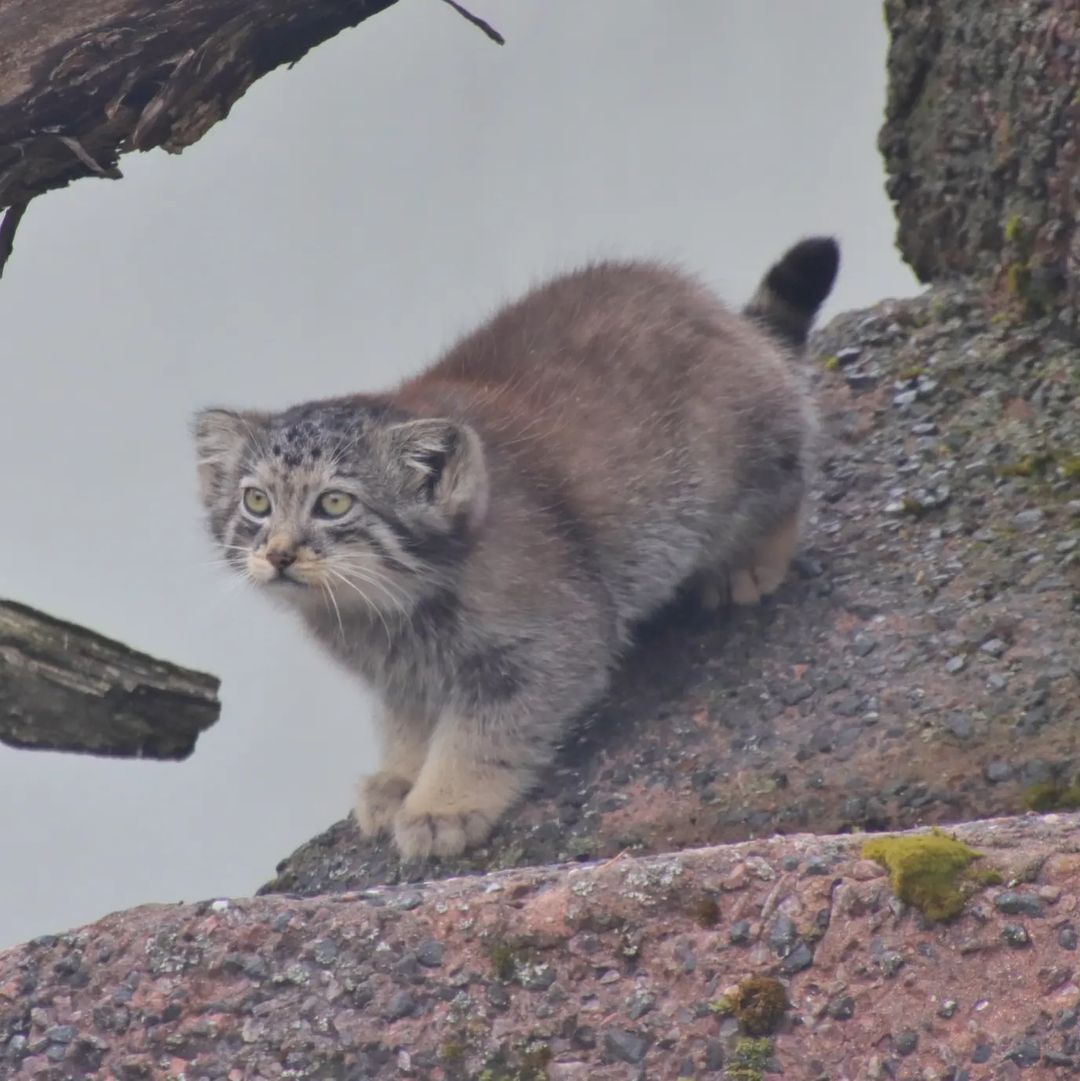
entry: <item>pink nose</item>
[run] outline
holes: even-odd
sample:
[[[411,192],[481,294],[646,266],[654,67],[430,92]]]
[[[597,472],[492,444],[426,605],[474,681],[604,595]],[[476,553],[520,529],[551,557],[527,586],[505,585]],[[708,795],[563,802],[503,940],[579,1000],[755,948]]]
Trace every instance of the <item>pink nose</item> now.
[[[285,548],[269,549],[266,554],[267,559],[278,571],[283,571],[290,566],[296,561],[296,553],[290,549]]]

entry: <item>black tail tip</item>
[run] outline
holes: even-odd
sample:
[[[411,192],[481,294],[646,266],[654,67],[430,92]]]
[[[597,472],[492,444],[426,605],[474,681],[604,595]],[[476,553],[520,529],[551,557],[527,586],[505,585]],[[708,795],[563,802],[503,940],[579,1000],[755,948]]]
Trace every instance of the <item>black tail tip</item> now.
[[[835,237],[819,236],[802,240],[789,249],[769,271],[766,277],[766,286],[779,298],[799,311],[812,316],[828,296],[836,280],[840,261],[840,249]]]

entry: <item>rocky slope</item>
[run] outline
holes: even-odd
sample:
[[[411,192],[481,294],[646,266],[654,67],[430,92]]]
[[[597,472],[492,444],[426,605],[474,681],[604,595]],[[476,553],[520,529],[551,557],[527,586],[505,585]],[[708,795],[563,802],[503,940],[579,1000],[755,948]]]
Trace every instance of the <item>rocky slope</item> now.
[[[503,867],[676,849],[794,831],[879,830],[1008,814],[1063,799],[1080,766],[1080,352],[1042,320],[1018,325],[973,288],[956,285],[842,316],[815,339],[815,361],[826,427],[821,476],[807,546],[789,583],[759,611],[738,610],[703,622],[688,605],[676,607],[647,629],[610,696],[550,773],[540,794],[473,855],[435,867],[438,876]],[[365,843],[345,820],[286,859],[265,890],[310,895],[429,876],[433,868],[401,867],[389,846]]]
[[[751,1081],[782,1073],[787,1081],[1068,1077],[1080,1069],[1080,997],[1076,961],[1080,856],[1076,816],[1033,817],[965,825],[958,835],[981,852],[982,880],[1000,879],[969,896],[964,914],[949,924],[933,923],[897,900],[881,866],[859,857],[860,839],[806,835],[578,867],[549,867],[303,900],[277,897],[140,908],[0,954],[0,1076],[32,1079],[309,1079],[418,1078],[484,1081],[715,1078]],[[769,1010],[746,991],[779,991]]]

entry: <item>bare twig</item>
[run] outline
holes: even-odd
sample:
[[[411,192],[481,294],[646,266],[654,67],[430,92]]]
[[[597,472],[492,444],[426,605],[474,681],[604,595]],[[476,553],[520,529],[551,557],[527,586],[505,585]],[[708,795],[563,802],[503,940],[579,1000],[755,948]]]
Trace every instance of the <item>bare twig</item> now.
[[[5,265],[13,250],[15,235],[21,220],[29,204],[29,200],[13,203],[8,208],[0,224],[0,277],[2,277]]]
[[[505,45],[505,38],[486,21],[474,15],[454,0],[443,0],[468,21],[479,28],[492,40],[500,45]]]

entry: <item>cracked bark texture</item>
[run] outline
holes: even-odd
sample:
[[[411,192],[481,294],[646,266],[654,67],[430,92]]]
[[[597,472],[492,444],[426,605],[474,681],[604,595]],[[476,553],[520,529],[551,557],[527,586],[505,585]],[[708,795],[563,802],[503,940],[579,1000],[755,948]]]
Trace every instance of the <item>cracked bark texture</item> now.
[[[1080,21],[1075,0],[954,0],[886,0],[885,10],[889,33],[887,118],[879,140],[889,176],[888,191],[897,206],[899,249],[923,282],[971,274],[990,277],[996,290],[1023,311],[1052,312],[1073,332],[1080,331],[1080,56]]]
[[[392,5],[393,0],[236,0],[6,0],[0,4],[0,207],[15,205],[83,176],[119,177],[118,160],[123,153],[160,147],[176,153],[200,139],[260,77],[282,65],[297,62],[310,48]]]

